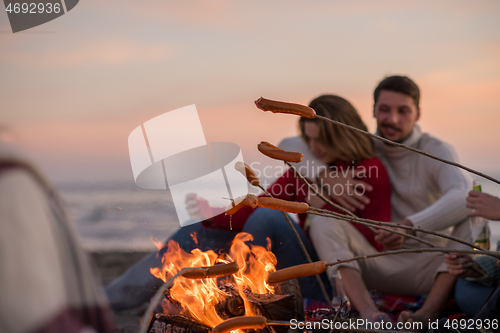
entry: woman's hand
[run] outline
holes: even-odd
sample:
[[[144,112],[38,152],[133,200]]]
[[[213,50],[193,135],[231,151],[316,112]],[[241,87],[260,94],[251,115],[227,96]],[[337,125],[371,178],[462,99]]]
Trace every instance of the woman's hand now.
[[[470,217],[475,216],[480,216],[486,218],[490,220],[500,220],[500,198],[482,192],[476,191],[470,191],[468,194],[466,207],[474,209],[474,210],[466,215]]]
[[[450,254],[445,254],[444,257],[447,268],[449,273],[458,277],[459,278],[466,278],[470,277],[477,278],[483,276],[477,271],[473,267],[479,268],[477,264],[472,258],[472,257],[466,254],[458,253],[452,253]]]

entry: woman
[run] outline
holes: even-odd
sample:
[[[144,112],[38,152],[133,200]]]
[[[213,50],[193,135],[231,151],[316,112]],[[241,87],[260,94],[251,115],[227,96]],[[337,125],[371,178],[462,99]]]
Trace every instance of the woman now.
[[[366,171],[362,180],[374,189],[365,193],[370,202],[363,210],[357,209],[354,214],[363,218],[381,221],[390,221],[391,217],[390,197],[391,193],[389,179],[384,167],[375,155],[371,139],[366,135],[320,119],[300,118],[299,123],[302,139],[307,145],[311,153],[329,168],[320,172],[313,170],[306,171],[311,176],[320,174],[318,178],[335,177],[342,173],[352,174],[355,170]],[[307,262],[292,231],[280,211],[257,208],[245,224],[243,231],[248,232],[254,236],[256,244],[265,246],[268,236],[272,245],[271,250],[278,259],[277,269],[283,268]],[[310,192],[305,184],[295,175],[294,171],[290,169],[267,190],[275,197],[291,201],[307,202],[312,206],[344,214],[327,204]],[[309,105],[317,114],[366,131],[366,126],[353,106],[343,98],[333,95],[323,95],[313,100]],[[307,214],[299,214],[299,224],[296,228],[300,235],[313,261],[319,260],[314,247],[314,239],[309,240],[307,236]],[[305,298],[323,299],[315,277],[299,279]],[[353,224],[377,250],[382,250],[381,245],[374,240],[374,233],[359,224]],[[348,184],[345,186],[336,186],[328,192],[338,193],[342,191],[365,191],[362,187],[354,188]],[[322,279],[328,281],[325,274]]]
[[[321,177],[335,177],[335,172],[350,172],[355,168],[367,169],[367,174],[362,180],[374,190],[365,194],[371,202],[362,210],[358,210],[354,213],[360,217],[390,222],[390,184],[386,171],[381,163],[375,156],[371,139],[366,135],[317,119],[300,118],[299,122],[301,137],[286,141],[286,149],[300,151],[305,142],[311,153],[321,162],[329,166],[331,172]],[[171,237],[186,251],[196,248],[218,250],[227,250],[234,235],[240,231],[248,232],[254,236],[256,245],[266,246],[268,236],[271,240],[272,252],[278,257],[277,269],[305,263],[306,259],[292,231],[283,215],[280,211],[263,209],[259,208],[255,210],[249,207],[245,207],[233,215],[231,223],[229,217],[222,214],[208,220],[182,228]],[[133,306],[151,296],[154,284],[161,285],[161,280],[155,279],[149,272],[149,267],[159,266],[159,256],[152,254],[144,259],[106,289],[111,302],[115,309]],[[313,100],[310,105],[318,114],[364,130],[367,129],[354,107],[343,98],[332,95],[323,95]],[[288,171],[268,188],[269,192],[275,197],[292,201],[307,202],[314,206],[339,212],[312,195],[300,179],[296,177],[292,170]],[[315,277],[299,278],[304,298],[324,300]],[[295,227],[313,260],[318,260],[315,250],[306,235],[305,228],[306,214],[299,214],[299,225]],[[360,225],[355,226],[375,247],[380,248],[373,238],[373,233]],[[197,244],[190,236],[194,230],[197,234]],[[307,175],[316,175],[316,170],[307,170]],[[327,278],[323,275],[326,286],[330,287]],[[345,188],[346,191],[353,191],[353,188]],[[133,293],[134,297],[124,297]],[[166,245],[161,251],[166,251]]]

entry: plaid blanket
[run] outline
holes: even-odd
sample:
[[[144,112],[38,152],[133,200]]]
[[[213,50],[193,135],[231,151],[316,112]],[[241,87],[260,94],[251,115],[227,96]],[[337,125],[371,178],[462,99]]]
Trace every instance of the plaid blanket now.
[[[385,294],[379,294],[371,296],[377,308],[381,311],[387,313],[393,322],[396,322],[401,312],[406,310],[415,311],[422,307],[427,295],[410,296]],[[304,307],[307,317],[309,316],[311,320],[318,320],[313,318],[312,312],[317,313],[321,308],[321,312],[326,314],[329,310],[328,304],[323,302],[309,299],[304,299]],[[464,314],[451,314],[447,313],[445,317],[452,318],[462,318]],[[447,304],[447,308],[453,308],[455,303],[452,301]],[[350,313],[355,314],[355,310]],[[444,314],[447,311],[443,311]]]
[[[411,296],[395,295],[389,295],[380,294],[372,297],[377,308],[381,311],[386,313],[390,316],[393,321],[397,321],[398,316],[401,312],[406,310],[415,311],[422,307],[424,302],[426,298],[426,295]]]

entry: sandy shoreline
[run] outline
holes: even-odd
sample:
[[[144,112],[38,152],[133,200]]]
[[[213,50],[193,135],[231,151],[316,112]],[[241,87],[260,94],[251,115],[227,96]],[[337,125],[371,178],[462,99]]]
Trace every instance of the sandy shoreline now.
[[[88,252],[97,268],[104,286],[107,285],[122,274],[134,264],[146,255],[152,252],[152,251],[143,250],[139,251],[111,250],[105,251],[90,251]]]
[[[110,283],[122,274],[134,264],[146,255],[152,252],[147,250],[128,251],[126,250],[101,250],[97,251],[87,251],[94,263],[100,276],[104,286]],[[146,308],[146,304],[137,308],[115,313],[115,322],[120,333],[134,333],[138,332],[140,328],[140,324],[139,320]]]

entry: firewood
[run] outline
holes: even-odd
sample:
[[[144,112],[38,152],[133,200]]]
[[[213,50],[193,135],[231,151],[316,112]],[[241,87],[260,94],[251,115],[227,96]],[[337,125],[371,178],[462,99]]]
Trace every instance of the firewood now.
[[[248,302],[252,312],[258,315],[262,315],[271,320],[290,320],[292,317],[300,320],[304,319],[303,302],[300,287],[296,279],[280,283],[273,284],[276,294],[254,294],[248,290],[244,290],[244,295]],[[179,302],[171,298],[170,292],[166,291],[165,296],[171,309],[178,313],[174,315],[156,314],[151,321],[147,332],[152,333],[209,333],[210,327],[202,324],[189,316],[189,313],[184,310]],[[225,283],[220,287],[221,301],[214,306],[219,316],[224,319],[245,315],[245,311],[244,302],[236,285],[232,283]],[[288,327],[282,326],[276,327],[267,327],[261,330],[251,331],[258,333],[285,333]]]
[[[303,314],[302,310],[297,311],[296,303],[294,294],[256,294],[244,289],[245,298],[249,301],[252,313],[256,315],[261,315],[273,320],[289,320],[292,318],[297,318],[297,315]],[[227,283],[220,288],[224,295],[223,300],[215,306],[217,312],[220,317],[224,319],[228,319],[232,317],[240,316],[245,314],[244,302],[236,286],[230,283]],[[288,291],[294,290],[293,287],[286,287],[277,285],[276,288]],[[296,288],[295,291],[299,295],[300,299],[299,309],[303,307],[300,293],[300,289]],[[273,327],[277,332],[286,331],[286,328],[278,327]],[[283,283],[279,285],[285,285]]]
[[[157,313],[153,318],[153,320],[148,331],[150,333],[211,333],[211,328],[196,321],[187,317],[178,315],[169,315]]]

